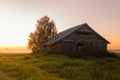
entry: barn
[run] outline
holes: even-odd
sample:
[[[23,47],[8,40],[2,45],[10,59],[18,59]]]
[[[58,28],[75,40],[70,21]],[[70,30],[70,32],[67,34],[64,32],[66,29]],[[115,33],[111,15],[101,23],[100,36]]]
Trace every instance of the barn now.
[[[94,30],[86,23],[80,25],[78,25],[68,29],[62,32],[61,32],[54,37],[47,41],[44,45],[46,49],[54,52],[55,53],[77,53],[85,51],[90,52],[107,52],[107,44],[110,44],[110,42],[108,41],[100,35]]]

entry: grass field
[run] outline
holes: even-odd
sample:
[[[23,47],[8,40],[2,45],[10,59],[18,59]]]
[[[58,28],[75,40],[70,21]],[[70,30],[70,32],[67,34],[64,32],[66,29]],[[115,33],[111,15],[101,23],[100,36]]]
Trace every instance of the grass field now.
[[[0,57],[0,80],[120,80],[120,58],[112,58],[108,57],[102,58],[89,57],[85,58],[73,58],[61,55],[46,55],[48,56],[40,55],[33,55],[35,56],[28,54],[1,54]]]

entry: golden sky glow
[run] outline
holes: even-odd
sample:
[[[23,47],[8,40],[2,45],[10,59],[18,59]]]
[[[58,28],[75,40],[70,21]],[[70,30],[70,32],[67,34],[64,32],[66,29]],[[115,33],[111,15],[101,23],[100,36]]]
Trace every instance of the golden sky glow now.
[[[35,26],[37,19],[45,15],[47,15],[52,18],[55,22],[59,32],[69,28],[86,22],[87,23],[95,30],[101,35],[111,42],[111,46],[110,44],[108,48],[111,49],[120,49],[120,0],[0,0],[0,46],[26,46],[27,44],[27,40],[29,33],[35,30]]]

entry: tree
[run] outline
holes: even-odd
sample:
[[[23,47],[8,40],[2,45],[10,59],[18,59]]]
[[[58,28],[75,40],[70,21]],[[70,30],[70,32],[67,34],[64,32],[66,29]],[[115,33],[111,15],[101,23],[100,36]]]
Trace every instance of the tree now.
[[[34,49],[38,49],[43,48],[43,44],[51,38],[55,36],[57,34],[57,30],[55,24],[53,20],[49,20],[51,19],[47,16],[43,16],[43,17],[37,20],[36,29],[35,31],[30,33],[28,41],[28,48],[34,50]]]

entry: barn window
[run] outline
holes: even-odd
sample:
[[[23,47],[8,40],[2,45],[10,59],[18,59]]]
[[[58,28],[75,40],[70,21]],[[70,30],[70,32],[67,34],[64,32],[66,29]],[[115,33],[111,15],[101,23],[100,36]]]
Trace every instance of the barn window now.
[[[90,32],[84,31],[78,31],[75,33],[82,35],[89,35]]]
[[[76,46],[76,51],[78,51],[78,52],[83,50],[84,46],[84,43],[78,42]]]
[[[79,42],[78,41],[77,46],[84,46],[84,44]]]

